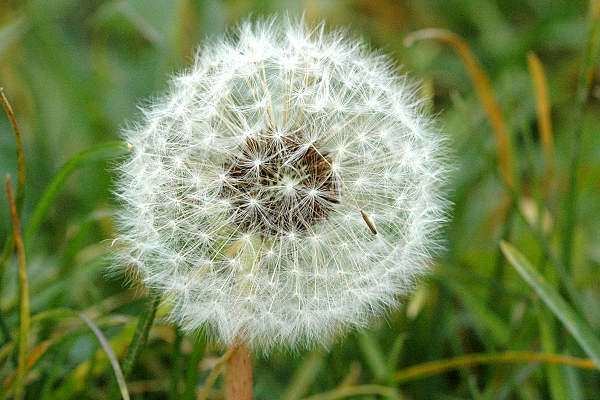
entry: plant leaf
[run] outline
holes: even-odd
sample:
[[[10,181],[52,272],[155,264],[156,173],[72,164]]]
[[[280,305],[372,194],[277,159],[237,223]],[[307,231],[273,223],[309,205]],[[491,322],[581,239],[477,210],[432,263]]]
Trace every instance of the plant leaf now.
[[[85,322],[95,335],[100,343],[107,356],[108,357],[113,369],[123,400],[129,400],[130,398],[125,380],[124,375],[122,371],[117,358],[111,346],[106,338],[102,332],[93,321],[83,314],[79,314],[79,317]]]
[[[34,238],[40,226],[50,207],[60,192],[69,176],[80,167],[88,163],[112,158],[127,152],[127,147],[125,143],[119,141],[115,141],[101,144],[82,151],[74,156],[62,166],[44,192],[40,200],[36,205],[29,222],[25,230],[25,243],[30,243],[32,238]]]
[[[531,264],[515,247],[508,243],[503,241],[500,245],[502,252],[510,263],[527,283],[532,287],[544,302],[573,336],[583,349],[600,369],[600,342],[586,322],[575,312],[555,289],[547,283],[543,277],[535,270]]]

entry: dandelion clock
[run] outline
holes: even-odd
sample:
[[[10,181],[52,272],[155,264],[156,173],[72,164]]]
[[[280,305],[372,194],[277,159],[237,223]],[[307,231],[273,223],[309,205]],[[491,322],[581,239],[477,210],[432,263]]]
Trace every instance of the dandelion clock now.
[[[297,21],[274,19],[243,24],[224,39],[213,41],[201,48],[192,67],[173,78],[167,94],[144,109],[144,120],[123,134],[132,151],[120,167],[118,194],[124,204],[120,212],[120,263],[172,305],[171,318],[187,332],[204,327],[224,344],[244,343],[263,353],[276,346],[296,347],[328,342],[338,333],[352,327],[359,327],[396,304],[425,270],[436,247],[435,234],[444,218],[444,203],[439,192],[445,173],[441,136],[421,113],[412,89],[389,60],[368,50],[360,41]]]

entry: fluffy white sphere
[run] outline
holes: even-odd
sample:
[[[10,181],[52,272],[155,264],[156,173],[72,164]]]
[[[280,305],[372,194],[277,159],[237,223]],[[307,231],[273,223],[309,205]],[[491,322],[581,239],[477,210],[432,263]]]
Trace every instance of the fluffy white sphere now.
[[[263,351],[278,343],[290,346],[327,342],[334,334],[347,327],[364,325],[371,317],[394,305],[426,268],[435,245],[435,234],[443,219],[444,204],[439,191],[445,172],[441,139],[421,113],[409,87],[386,58],[369,52],[364,44],[341,33],[327,33],[322,26],[310,29],[303,22],[275,20],[243,24],[229,37],[206,45],[200,50],[193,67],[174,79],[168,94],[144,111],[145,121],[123,134],[132,147],[130,157],[120,166],[121,176],[117,191],[124,204],[120,214],[121,266],[134,270],[146,286],[162,292],[173,305],[172,318],[186,330],[207,326],[224,344],[240,339]]]

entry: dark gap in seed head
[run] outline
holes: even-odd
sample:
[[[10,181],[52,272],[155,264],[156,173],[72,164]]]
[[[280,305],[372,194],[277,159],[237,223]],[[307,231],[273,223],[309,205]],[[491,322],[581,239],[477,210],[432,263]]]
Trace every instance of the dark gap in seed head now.
[[[231,158],[224,166],[227,182],[221,190],[220,194],[229,200],[233,208],[232,220],[241,231],[260,233],[262,235],[279,236],[292,232],[303,232],[320,221],[324,220],[333,209],[334,205],[339,203],[339,180],[332,170],[332,160],[328,153],[318,151],[314,145],[307,146],[302,144],[303,140],[302,133],[297,131],[293,134],[277,138],[269,132],[245,140],[239,150],[239,154]],[[286,183],[293,186],[291,193],[286,194],[283,187]],[[254,200],[259,206],[250,205]],[[252,163],[258,158],[261,163]]]

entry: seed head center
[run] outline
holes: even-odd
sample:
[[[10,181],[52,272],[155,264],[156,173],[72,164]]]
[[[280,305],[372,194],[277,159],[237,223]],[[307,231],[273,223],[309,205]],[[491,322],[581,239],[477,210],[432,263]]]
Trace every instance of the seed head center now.
[[[235,154],[225,164],[225,181],[220,194],[232,204],[232,221],[242,231],[274,236],[288,235],[294,232],[303,232],[318,222],[324,220],[339,201],[339,180],[332,167],[332,160],[328,153],[319,151],[315,144],[306,144],[298,134],[284,136],[265,133],[256,137],[246,139]]]

